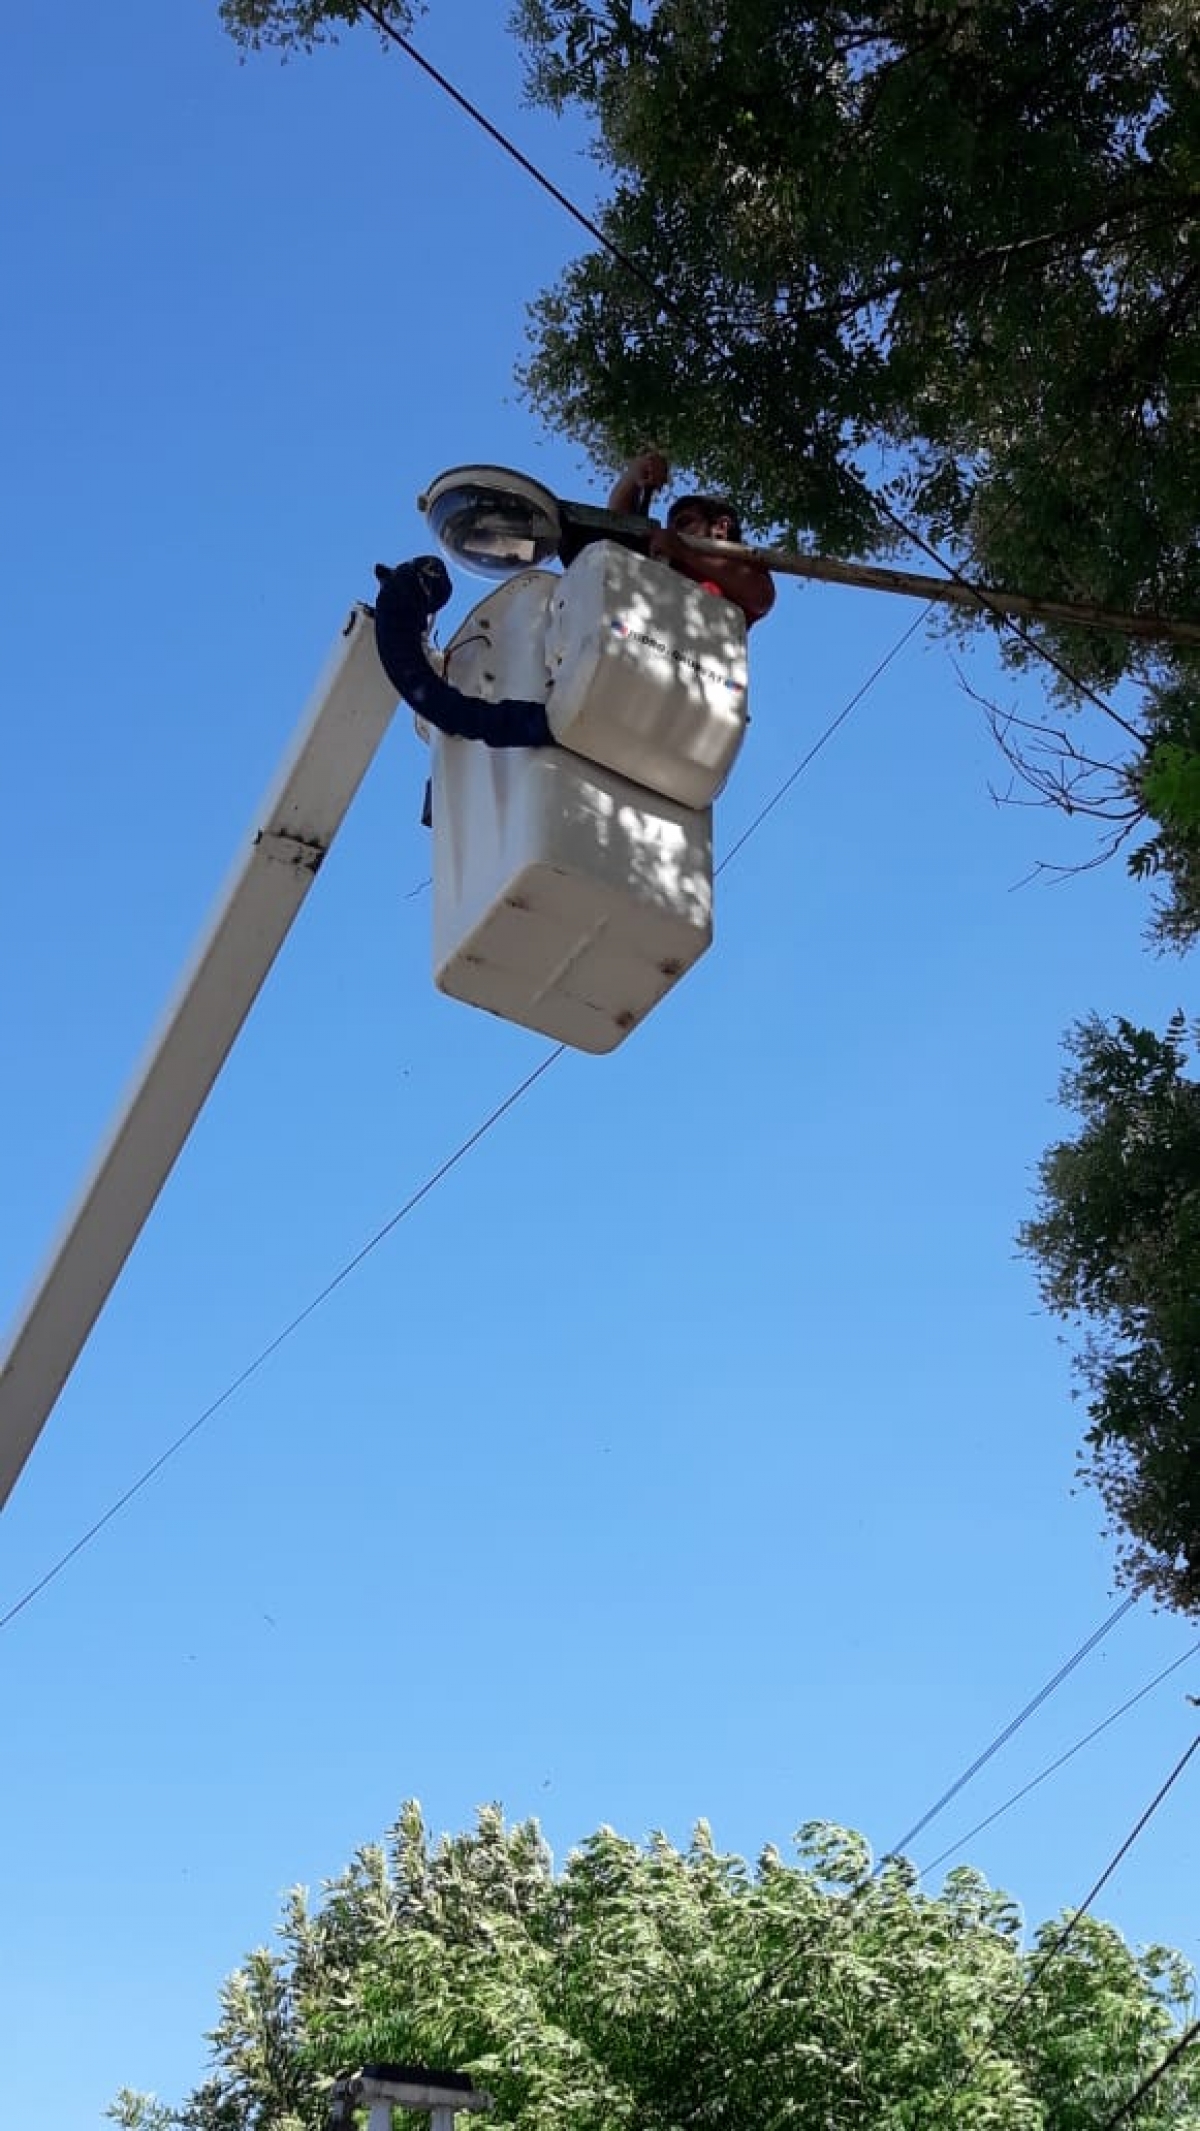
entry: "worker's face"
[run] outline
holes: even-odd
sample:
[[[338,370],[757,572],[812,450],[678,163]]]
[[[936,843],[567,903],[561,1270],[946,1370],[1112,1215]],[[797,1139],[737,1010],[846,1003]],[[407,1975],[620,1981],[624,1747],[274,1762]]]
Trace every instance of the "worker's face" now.
[[[686,536],[724,540],[732,538],[732,521],[727,513],[711,517],[698,508],[687,507],[672,519],[672,528]]]

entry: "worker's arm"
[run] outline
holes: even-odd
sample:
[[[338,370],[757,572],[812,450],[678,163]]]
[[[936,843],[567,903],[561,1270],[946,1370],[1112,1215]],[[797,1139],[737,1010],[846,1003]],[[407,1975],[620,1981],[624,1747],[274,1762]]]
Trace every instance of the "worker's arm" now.
[[[613,487],[608,500],[608,508],[612,511],[625,514],[635,513],[646,492],[652,494],[666,484],[669,478],[669,466],[662,454],[650,450],[631,459]]]
[[[720,593],[742,609],[749,627],[766,616],[775,603],[775,587],[767,570],[759,564],[697,552],[684,537],[668,528],[662,528],[651,535],[650,553],[670,563],[672,567],[696,582],[716,586]]]
[[[381,665],[397,692],[422,718],[448,736],[479,741],[491,747],[539,747],[554,744],[543,703],[514,699],[485,702],[454,687],[435,672],[424,651],[424,635],[433,616],[451,597],[450,577],[437,557],[420,557],[392,568],[376,565],[379,588],[375,608],[375,636]]]

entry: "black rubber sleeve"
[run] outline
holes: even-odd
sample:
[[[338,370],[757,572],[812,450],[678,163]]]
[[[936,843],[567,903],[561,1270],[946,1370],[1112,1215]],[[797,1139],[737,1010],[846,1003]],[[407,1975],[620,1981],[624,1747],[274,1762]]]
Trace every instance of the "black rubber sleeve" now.
[[[429,613],[412,578],[403,565],[381,582],[375,606],[375,635],[380,660],[386,674],[405,702],[426,721],[447,735],[480,742],[494,748],[541,747],[554,744],[543,704],[511,698],[490,702],[467,695],[439,676],[428,662],[422,640]]]

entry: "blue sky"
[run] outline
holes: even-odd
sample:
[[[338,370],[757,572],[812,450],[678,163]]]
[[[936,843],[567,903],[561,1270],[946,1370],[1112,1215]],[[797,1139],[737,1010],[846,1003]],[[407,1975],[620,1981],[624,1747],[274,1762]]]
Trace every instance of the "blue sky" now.
[[[989,801],[992,746],[941,642],[918,636],[720,881],[716,949],[616,1057],[564,1059],[95,1543],[4,1632],[0,2120],[93,2126],[122,2082],[178,2098],[201,2074],[221,1976],[272,1929],[283,1888],[334,1872],[415,1793],[435,1828],[461,1827],[484,1799],[539,1817],[559,1853],[600,1822],[680,1837],[705,1813],[724,1847],[751,1850],[821,1816],[890,1844],[1115,1603],[1097,1502],[1072,1490],[1077,1432],[1066,1359],[1011,1243],[1055,1112],[1061,1030],[1090,1008],[1158,1021],[1193,995],[1189,972],[1144,951],[1145,902],[1116,869],[1015,891],[1035,858],[1085,855],[1084,831]],[[209,908],[351,599],[370,593],[372,563],[423,545],[412,498],[440,467],[477,457],[521,466],[564,494],[599,495],[609,476],[539,429],[510,383],[525,303],[576,250],[574,227],[406,64],[362,35],[304,62],[238,64],[207,0],[62,3],[51,22],[13,10],[0,30],[7,262],[3,682],[8,757],[0,1085],[0,1304],[15,1311]],[[1,1612],[199,1412],[542,1056],[540,1041],[441,999],[430,986],[421,751],[400,719],[2,1522]],[[1187,1668],[966,1852],[1037,1920],[1082,1895],[1193,1733]],[[726,848],[911,618],[899,602],[788,585],[754,644],[753,729],[718,820]],[[1186,1623],[1136,1610],[914,1851],[932,1856],[1193,1640]],[[501,7],[437,0],[421,43],[585,200],[597,178],[573,129],[524,111]],[[1126,1933],[1197,1952],[1194,1778],[1172,1794],[1101,1904]],[[971,662],[976,685],[1016,695],[984,643]]]

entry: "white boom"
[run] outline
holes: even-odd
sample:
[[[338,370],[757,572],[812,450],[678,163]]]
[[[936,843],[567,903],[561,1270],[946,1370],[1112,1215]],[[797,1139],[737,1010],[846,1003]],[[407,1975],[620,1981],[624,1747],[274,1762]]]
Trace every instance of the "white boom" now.
[[[120,1109],[112,1130],[0,1362],[0,1507],[6,1502],[253,1004],[393,716],[398,698],[379,665],[369,610],[356,604],[314,694],[280,775],[260,809],[248,845],[226,885],[206,934]]]

